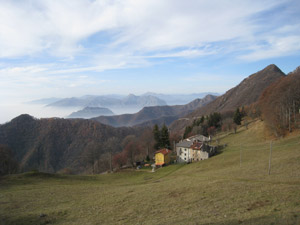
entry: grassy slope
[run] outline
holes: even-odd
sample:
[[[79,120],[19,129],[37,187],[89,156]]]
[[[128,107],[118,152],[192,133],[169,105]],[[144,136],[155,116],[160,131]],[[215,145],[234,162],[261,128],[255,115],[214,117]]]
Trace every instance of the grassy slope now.
[[[247,131],[243,128],[236,134],[228,135],[221,139],[221,143],[228,143],[228,147],[224,149],[222,154],[201,162],[187,165],[175,165],[160,169],[153,174],[146,171],[136,172],[129,171],[114,174],[91,176],[71,176],[40,174],[30,173],[5,177],[0,182],[0,223],[7,224],[300,224],[300,140],[299,133],[275,142],[273,146],[271,175],[268,177],[269,142],[263,139],[264,130],[262,122],[253,122]],[[240,149],[242,149],[242,163],[240,168]],[[39,217],[42,213],[47,215],[44,217]]]

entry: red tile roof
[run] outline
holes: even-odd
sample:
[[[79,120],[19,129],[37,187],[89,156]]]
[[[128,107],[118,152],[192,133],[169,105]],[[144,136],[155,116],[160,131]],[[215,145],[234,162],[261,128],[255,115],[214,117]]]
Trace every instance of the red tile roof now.
[[[201,150],[201,148],[203,144],[202,142],[194,142],[191,146],[192,149],[195,150]]]
[[[171,150],[164,148],[166,149],[161,149],[155,152],[155,154],[159,153],[163,153],[161,154],[166,155],[172,152]]]

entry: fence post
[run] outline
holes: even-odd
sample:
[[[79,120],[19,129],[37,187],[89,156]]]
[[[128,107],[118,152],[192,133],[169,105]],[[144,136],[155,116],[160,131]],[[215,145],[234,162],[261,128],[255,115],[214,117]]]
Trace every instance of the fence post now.
[[[270,143],[270,149],[269,162],[269,166],[268,175],[270,175],[271,168],[271,164],[272,152],[272,140]]]

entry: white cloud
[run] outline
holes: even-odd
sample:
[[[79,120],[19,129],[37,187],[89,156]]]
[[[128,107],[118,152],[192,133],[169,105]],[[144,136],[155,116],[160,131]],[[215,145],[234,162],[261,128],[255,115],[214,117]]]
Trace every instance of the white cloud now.
[[[28,101],[36,98],[40,98],[52,96],[57,97],[70,97],[70,95],[83,95],[87,93],[95,93],[99,92],[99,88],[103,87],[104,84],[110,82],[109,80],[94,76],[74,73],[56,74],[54,73],[56,65],[48,65],[48,67],[31,66],[15,67],[0,69],[0,85],[1,95],[6,97],[1,100],[9,102],[13,99],[20,102],[24,101]]]
[[[244,0],[246,1],[234,0],[221,2],[217,0],[204,1],[192,0],[186,2],[179,0],[154,0],[150,1],[128,0],[119,1],[115,0],[79,0],[75,1],[67,0],[48,0],[40,1],[36,0],[16,1],[6,1],[2,0],[0,6],[0,57],[4,58],[8,57],[27,56],[47,53],[62,57],[73,57],[85,52],[88,47],[82,42],[93,35],[98,34],[105,39],[106,46],[97,50],[97,54],[101,54],[104,48],[105,54],[120,51],[135,55],[142,55],[151,53],[155,55],[162,51],[172,50],[178,48],[202,48],[208,44],[238,39],[246,39],[250,36],[255,36],[257,25],[249,19],[257,14],[276,6],[285,1],[266,0],[260,1]],[[170,56],[179,57],[206,55],[207,49],[201,49],[201,53],[193,54],[200,50],[193,49],[194,53],[187,49],[177,53],[170,54]],[[94,44],[97,45],[97,39]]]
[[[9,67],[1,69],[0,70],[0,74],[4,74],[8,75],[18,73],[29,73],[29,74],[41,72],[46,71],[47,69],[46,67],[42,67],[38,65],[29,65],[31,66],[27,66]]]
[[[268,42],[268,46],[259,46],[251,53],[242,56],[239,58],[249,61],[256,61],[262,59],[279,57],[296,54],[299,54],[300,50],[300,40],[298,36],[288,36],[290,37],[274,38],[270,39]]]
[[[16,95],[18,91],[24,96],[32,96],[37,93],[46,96],[58,96],[68,92],[75,93],[73,89],[78,88],[76,93],[92,92],[96,93],[100,91],[98,86],[108,83],[107,79],[101,77],[101,72],[108,70],[145,67],[157,62],[161,58],[194,58],[215,55],[219,57],[234,53],[234,57],[249,61],[253,61],[285,55],[299,54],[300,48],[300,17],[296,15],[300,4],[292,0],[233,0],[227,1],[209,0],[153,0],[149,1],[135,0],[32,0],[14,1],[0,0],[0,61],[0,84],[1,96]],[[273,9],[282,6],[279,13],[273,13]],[[92,76],[90,72],[97,73],[98,77]]]

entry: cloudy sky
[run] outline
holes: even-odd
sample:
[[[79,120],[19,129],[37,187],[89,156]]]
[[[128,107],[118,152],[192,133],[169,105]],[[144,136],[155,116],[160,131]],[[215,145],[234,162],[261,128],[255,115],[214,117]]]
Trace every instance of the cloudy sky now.
[[[273,63],[279,66],[284,72],[288,73],[300,65],[300,0],[191,0],[39,0],[0,0],[0,102],[24,101],[48,97],[68,97],[89,94],[109,94],[113,93],[128,94],[141,94],[148,91],[163,93],[171,93],[224,92],[237,84],[247,76]]]

